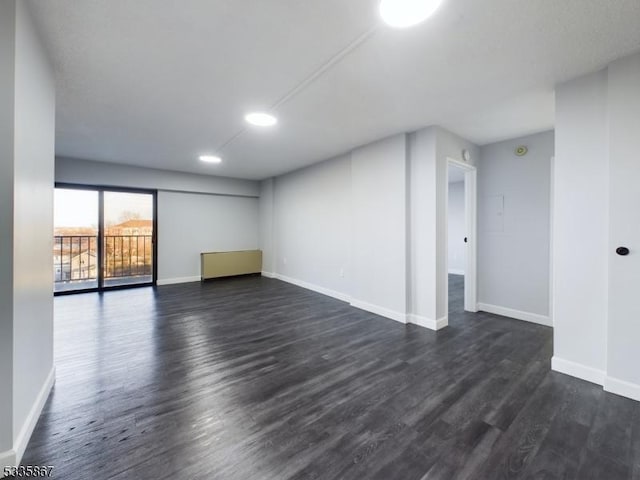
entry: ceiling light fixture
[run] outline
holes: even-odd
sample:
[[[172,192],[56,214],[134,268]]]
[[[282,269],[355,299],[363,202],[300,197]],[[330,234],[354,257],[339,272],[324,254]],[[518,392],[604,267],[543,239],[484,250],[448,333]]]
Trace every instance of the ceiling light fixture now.
[[[202,162],[214,164],[219,164],[223,161],[220,157],[213,155],[201,155],[199,158]]]
[[[253,112],[245,115],[245,120],[250,124],[255,126],[264,127],[270,127],[276,125],[278,121],[276,117],[267,113],[261,112]]]
[[[435,12],[442,2],[442,0],[382,0],[380,4],[379,11],[382,18],[389,26],[397,28],[404,28],[412,26],[424,21]]]

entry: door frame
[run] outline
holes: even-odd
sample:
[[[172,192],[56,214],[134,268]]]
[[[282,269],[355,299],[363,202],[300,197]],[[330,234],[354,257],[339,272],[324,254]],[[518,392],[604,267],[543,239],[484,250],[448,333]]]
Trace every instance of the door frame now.
[[[445,211],[446,226],[445,233],[445,267],[444,272],[445,276],[444,283],[446,294],[445,310],[448,319],[449,309],[448,305],[449,291],[448,287],[449,257],[449,248],[448,244],[449,238],[448,230],[449,224],[449,166],[454,166],[464,170],[465,178],[465,227],[468,241],[467,245],[466,266],[465,273],[464,310],[470,312],[478,312],[477,291],[477,168],[465,162],[447,157],[446,182],[445,190],[446,194]]]
[[[82,184],[59,182],[55,182],[54,188],[97,191],[98,195],[98,228],[97,243],[99,263],[98,264],[98,287],[94,288],[54,292],[54,296],[58,296],[82,293],[100,292],[153,286],[157,286],[157,268],[158,252],[157,231],[158,223],[157,219],[158,191],[153,189],[133,188],[121,187],[104,185]],[[104,227],[104,192],[131,193],[147,194],[152,195],[153,213],[153,232],[151,241],[153,246],[152,257],[152,281],[138,284],[126,285],[104,286],[104,275],[102,262]]]

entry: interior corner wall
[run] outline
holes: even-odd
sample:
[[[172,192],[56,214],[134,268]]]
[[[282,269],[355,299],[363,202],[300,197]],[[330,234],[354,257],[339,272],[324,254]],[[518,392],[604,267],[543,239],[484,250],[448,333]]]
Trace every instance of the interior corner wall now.
[[[0,466],[13,460],[8,457],[13,445],[13,266],[13,241],[14,143],[14,102],[15,68],[15,1],[0,1],[0,160],[0,223],[0,386],[0,459]]]
[[[352,303],[352,305],[402,322],[406,322],[407,302],[407,146],[406,134],[391,137],[357,149],[351,153],[263,182],[260,203],[261,244],[265,250],[267,262],[273,257],[272,272],[275,277]]]
[[[556,153],[554,167],[553,270],[554,368],[600,384],[604,379],[606,368],[606,355],[608,288],[608,197],[609,183],[607,99],[607,74],[605,70],[559,85],[556,91]]]
[[[263,253],[263,271],[265,275],[273,276],[275,272],[275,247],[273,238],[274,232],[273,228],[274,214],[274,179],[270,178],[261,182],[260,188],[259,211],[259,247]]]
[[[434,126],[409,134],[409,211],[408,229],[409,233],[409,250],[408,273],[409,285],[408,306],[411,323],[435,324],[438,319],[437,304],[437,289],[438,281],[435,256],[437,247],[437,236],[436,227],[437,217],[436,188],[437,170],[436,152],[437,130]]]
[[[550,203],[551,159],[554,155],[554,133],[550,131],[487,145],[481,147],[478,174],[478,299],[481,309],[502,309],[513,312],[521,318],[529,318],[550,326],[550,271],[551,207]],[[520,158],[514,152],[519,145],[526,145],[529,152]]]
[[[458,182],[450,183],[448,189],[448,273],[453,274],[464,275],[466,267],[466,245],[464,241],[466,234],[465,199],[465,182]]]

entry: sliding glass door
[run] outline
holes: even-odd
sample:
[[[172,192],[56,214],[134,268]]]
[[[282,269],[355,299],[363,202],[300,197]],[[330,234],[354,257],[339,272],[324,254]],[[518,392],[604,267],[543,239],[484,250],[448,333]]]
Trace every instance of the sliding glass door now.
[[[156,267],[155,216],[156,192],[125,190],[93,187],[61,186],[55,188],[54,217],[54,289],[56,293],[67,292],[93,291],[111,288],[154,284]]]
[[[54,201],[54,233],[53,256],[54,278],[54,291],[59,292],[77,290],[98,289],[98,252],[99,196],[97,191],[55,188]]]
[[[103,286],[121,286],[135,284],[148,284],[153,282],[154,258],[154,244],[153,240],[154,222],[154,195],[147,193],[139,193],[104,191],[103,198],[103,209],[102,260],[104,279]]]

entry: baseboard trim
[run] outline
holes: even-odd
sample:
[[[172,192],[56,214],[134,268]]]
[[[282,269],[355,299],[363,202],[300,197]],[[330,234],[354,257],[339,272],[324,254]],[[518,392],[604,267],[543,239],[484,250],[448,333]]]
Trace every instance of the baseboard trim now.
[[[188,277],[181,277],[157,280],[157,285],[161,286],[168,285],[180,284],[196,282],[202,281],[200,276],[190,276]]]
[[[640,385],[635,384],[618,379],[613,377],[607,376],[604,381],[604,390],[611,393],[635,400],[640,402]]]
[[[413,324],[421,327],[436,331],[440,330],[448,326],[448,317],[446,316],[440,318],[436,320],[426,317],[418,315],[412,314],[407,315],[407,323]]]
[[[350,303],[351,306],[394,320],[403,324],[407,324],[407,315],[381,306],[358,300],[352,299],[349,295],[294,278],[277,273],[267,272],[261,272],[264,276],[277,279],[336,299],[345,302]]]
[[[350,303],[353,307],[388,318],[394,320],[403,324],[407,324],[407,315],[384,307],[359,300],[353,298]]]
[[[553,371],[565,374],[602,386],[605,382],[606,375],[605,371],[586,366],[581,364],[554,356],[551,361],[551,367]]]
[[[448,273],[451,274],[464,276],[465,275],[465,271],[463,270],[453,269],[449,269]]]
[[[307,282],[280,274],[272,274],[273,278],[316,292],[339,300],[347,303],[350,301],[350,297],[348,295],[323,287]]]
[[[52,368],[43,385],[16,439],[13,451],[15,452],[15,466],[19,465],[27,446],[33,432],[55,382],[55,367]]]
[[[498,315],[516,319],[550,327],[553,326],[550,317],[538,314],[527,312],[517,310],[505,307],[482,303],[478,303],[478,310]]]
[[[640,385],[634,384],[611,376],[607,376],[605,371],[586,366],[581,364],[554,356],[552,357],[551,366],[552,370],[561,373],[568,375],[602,386],[604,391],[631,399],[636,401],[640,401]]]
[[[4,478],[4,474],[3,472],[5,466],[17,466],[16,459],[15,450],[9,450],[4,452],[0,452],[0,479]]]

